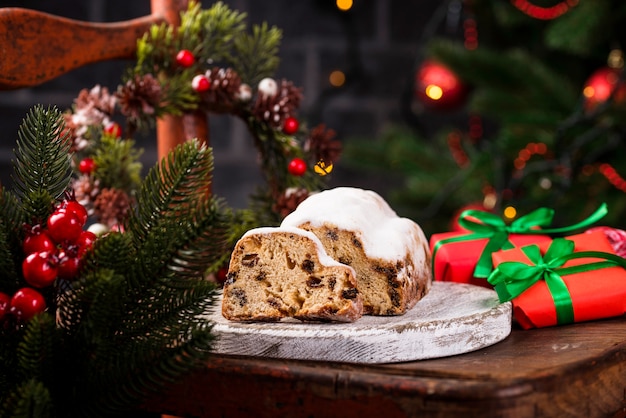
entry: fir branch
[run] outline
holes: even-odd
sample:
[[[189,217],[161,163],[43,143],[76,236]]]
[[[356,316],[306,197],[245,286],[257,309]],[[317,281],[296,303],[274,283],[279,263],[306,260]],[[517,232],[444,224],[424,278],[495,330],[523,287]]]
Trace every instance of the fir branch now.
[[[611,40],[612,33],[603,29],[611,25],[614,11],[609,1],[605,0],[596,0],[592,2],[581,2],[566,14],[559,19],[554,20],[548,28],[545,35],[545,43],[547,47],[583,57],[594,55],[597,50],[605,48],[603,44]],[[573,32],[572,28],[577,28]]]
[[[151,26],[149,31],[144,34],[137,42],[137,61],[134,68],[134,72],[138,74],[158,74],[164,70],[173,68],[175,59],[175,36],[174,27],[165,23]]]
[[[32,378],[20,385],[7,399],[0,409],[0,417],[5,418],[51,418],[55,416],[54,412],[52,396],[48,388],[41,382],[34,378]]]
[[[13,180],[28,219],[42,220],[51,212],[53,200],[61,196],[68,187],[71,179],[71,158],[69,154],[70,146],[67,134],[63,134],[64,124],[61,112],[55,108],[45,108],[38,104],[29,113],[19,128]]]
[[[210,184],[213,165],[212,152],[204,145],[200,145],[199,141],[193,140],[180,145],[150,170],[147,175],[138,194],[137,209],[130,217],[128,223],[128,228],[135,240],[138,247],[144,245],[151,234],[160,235],[164,240],[175,233],[179,221],[192,211],[201,199],[207,197]],[[172,226],[173,230],[167,231],[161,230],[166,226]]]
[[[208,9],[202,10],[199,2],[191,1],[188,12],[184,13],[181,18],[181,24],[179,29],[180,43],[180,48],[188,48],[195,52],[200,61],[207,62],[229,61],[232,53],[231,49],[233,40],[245,29],[245,22],[246,14],[231,9],[221,1],[215,3]]]
[[[57,354],[61,352],[60,347],[61,338],[56,325],[54,315],[47,314],[41,314],[36,316],[27,323],[23,336],[17,347],[18,373],[24,381],[33,378],[44,383],[50,387],[56,383],[53,379],[59,379],[55,375],[61,362]]]
[[[141,155],[142,151],[137,149],[133,140],[118,139],[104,134],[93,153],[93,157],[97,168],[96,174],[102,188],[114,188],[126,190],[130,192],[138,188],[141,183],[141,173],[142,165],[139,159]]]
[[[276,70],[280,62],[278,55],[279,47],[282,36],[282,31],[275,27],[269,27],[264,21],[262,25],[254,25],[252,28],[252,34],[242,33],[234,40],[234,49],[235,53],[230,59],[231,64],[234,69],[240,76],[244,80],[250,85],[257,85],[260,80],[266,77],[270,77]]]
[[[19,288],[21,277],[18,272],[22,261],[22,255],[21,251],[15,251],[16,248],[20,248],[22,233],[21,229],[24,221],[20,203],[14,195],[3,188],[0,188],[0,272],[0,288],[6,293],[11,294]]]

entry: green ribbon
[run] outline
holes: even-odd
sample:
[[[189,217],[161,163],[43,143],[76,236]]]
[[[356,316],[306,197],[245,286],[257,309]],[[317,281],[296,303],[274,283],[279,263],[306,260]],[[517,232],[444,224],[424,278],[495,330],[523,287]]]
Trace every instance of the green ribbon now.
[[[546,208],[540,208],[528,214],[517,219],[508,225],[498,216],[484,211],[468,209],[462,212],[459,217],[459,225],[470,232],[469,234],[461,235],[440,240],[435,245],[433,249],[433,260],[436,260],[436,253],[443,245],[451,243],[482,239],[489,239],[479,258],[474,271],[474,277],[481,278],[487,278],[493,269],[491,256],[493,252],[503,249],[509,249],[515,247],[509,240],[509,234],[550,234],[569,233],[577,229],[588,227],[606,215],[608,210],[604,202],[594,213],[584,220],[571,226],[548,229],[536,229],[548,226],[553,222],[554,210]]]
[[[553,240],[546,253],[542,258],[538,245],[530,245],[521,248],[526,255],[533,265],[515,261],[509,261],[499,264],[486,280],[493,285],[501,302],[509,301],[517,297],[540,280],[544,280],[552,296],[556,310],[558,324],[574,323],[574,311],[570,293],[561,276],[595,270],[603,268],[619,266],[626,268],[626,259],[611,253],[596,251],[588,251],[574,252],[574,242],[563,238],[558,238]],[[602,261],[567,267],[562,267],[567,261],[580,258],[593,258],[602,259]]]

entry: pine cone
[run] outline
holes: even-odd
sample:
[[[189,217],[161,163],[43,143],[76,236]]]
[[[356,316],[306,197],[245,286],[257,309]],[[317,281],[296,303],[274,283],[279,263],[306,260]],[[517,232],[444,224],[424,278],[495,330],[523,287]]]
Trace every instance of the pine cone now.
[[[209,90],[201,94],[203,104],[211,111],[219,113],[227,113],[231,111],[238,99],[239,89],[241,85],[241,79],[237,73],[231,68],[223,68],[216,67],[207,70],[205,75],[210,81],[210,86]]]
[[[276,95],[268,95],[258,94],[252,110],[254,117],[261,121],[265,121],[271,126],[275,128],[281,128],[285,119],[294,115],[299,106],[303,96],[301,89],[294,86],[292,82],[283,79],[280,84],[279,89]]]
[[[311,130],[309,136],[304,145],[304,151],[312,153],[317,161],[322,161],[328,164],[336,162],[339,158],[342,150],[342,146],[340,142],[334,139],[336,135],[335,131],[331,129],[326,129],[325,124],[320,124]]]
[[[299,204],[309,196],[309,191],[306,189],[288,188],[284,193],[276,198],[276,201],[272,207],[272,210],[277,213],[284,218],[296,209]]]
[[[109,116],[110,116],[114,113],[117,99],[115,95],[110,95],[108,88],[97,85],[90,90],[84,89],[80,91],[78,97],[74,100],[76,112],[80,112],[86,109],[90,111],[95,109]]]
[[[127,117],[133,120],[140,120],[145,115],[153,115],[155,112],[155,108],[160,105],[162,89],[157,79],[150,74],[145,75],[135,75],[134,79],[127,81],[124,86],[120,86],[116,94],[120,105],[120,111]]]
[[[94,201],[94,213],[100,222],[110,227],[121,224],[125,220],[129,213],[132,202],[132,198],[125,192],[123,190],[110,188],[103,188]]]

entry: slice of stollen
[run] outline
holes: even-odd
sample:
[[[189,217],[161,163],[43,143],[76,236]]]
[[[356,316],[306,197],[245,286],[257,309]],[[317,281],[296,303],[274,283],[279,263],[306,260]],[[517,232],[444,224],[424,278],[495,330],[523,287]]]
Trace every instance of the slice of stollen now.
[[[337,262],[327,255],[319,239],[312,233],[299,228],[285,227],[264,227],[250,230],[238,241],[232,254],[223,293],[222,314],[226,319],[237,321],[277,321],[286,317],[291,317],[306,321],[314,320],[351,322],[361,317],[363,313],[363,304],[361,295],[356,286],[355,271],[350,267]]]

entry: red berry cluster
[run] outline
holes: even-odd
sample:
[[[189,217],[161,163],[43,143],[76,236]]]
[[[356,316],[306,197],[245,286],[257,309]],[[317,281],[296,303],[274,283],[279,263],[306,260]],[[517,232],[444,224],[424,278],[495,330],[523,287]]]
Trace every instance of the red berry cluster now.
[[[26,257],[22,263],[22,274],[24,279],[29,286],[19,290],[11,298],[4,293],[0,293],[0,321],[8,313],[12,314],[19,320],[28,320],[36,314],[45,310],[46,306],[44,299],[37,289],[42,289],[50,286],[58,279],[71,281],[77,277],[81,264],[81,258],[92,246],[96,238],[95,234],[84,229],[88,216],[86,209],[74,199],[68,197],[61,202],[48,217],[45,224],[27,225],[26,232],[22,247]]]
[[[12,297],[0,291],[0,321],[4,321],[7,315],[11,315],[19,322],[24,322],[29,320],[37,314],[44,311],[46,308],[45,298],[36,290],[28,287],[25,287],[18,290]]]

